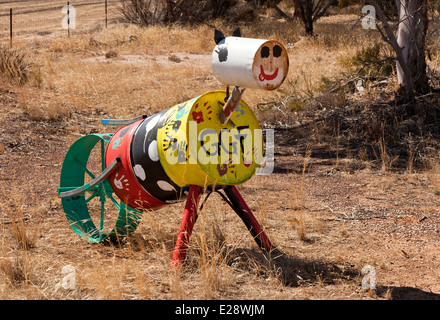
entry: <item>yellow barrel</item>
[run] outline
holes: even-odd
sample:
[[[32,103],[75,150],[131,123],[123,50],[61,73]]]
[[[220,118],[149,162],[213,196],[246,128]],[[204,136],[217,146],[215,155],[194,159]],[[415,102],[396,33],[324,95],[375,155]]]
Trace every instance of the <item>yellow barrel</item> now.
[[[224,125],[220,123],[220,114],[223,110],[226,95],[226,91],[211,91],[191,100],[177,105],[165,111],[158,124],[157,139],[157,146],[159,158],[165,172],[174,183],[181,187],[192,185],[202,186],[219,185],[235,185],[245,182],[253,176],[261,161],[263,149],[262,132],[258,121],[254,114],[247,104],[241,100],[232,114],[229,121]]]

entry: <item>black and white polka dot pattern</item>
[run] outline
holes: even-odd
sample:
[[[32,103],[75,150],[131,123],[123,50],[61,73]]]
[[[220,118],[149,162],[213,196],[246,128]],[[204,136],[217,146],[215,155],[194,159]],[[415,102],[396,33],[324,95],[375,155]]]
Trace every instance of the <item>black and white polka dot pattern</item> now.
[[[181,199],[184,195],[184,190],[174,183],[166,174],[160,162],[157,145],[157,134],[158,126],[161,122],[161,118],[165,111],[151,116],[144,120],[138,127],[134,135],[131,146],[131,161],[133,169],[138,181],[147,192],[158,199],[165,202],[173,202]]]

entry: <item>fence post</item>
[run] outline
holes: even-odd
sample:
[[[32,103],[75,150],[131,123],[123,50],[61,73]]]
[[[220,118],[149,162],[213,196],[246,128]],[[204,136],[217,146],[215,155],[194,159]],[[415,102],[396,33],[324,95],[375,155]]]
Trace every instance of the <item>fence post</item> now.
[[[67,5],[67,24],[68,38],[70,38],[70,3],[68,0]]]
[[[10,8],[10,43],[9,45],[11,49],[12,47],[12,36],[13,38],[12,23],[13,25],[12,20],[13,18],[12,17],[13,13],[12,15],[12,8]]]
[[[105,0],[105,27],[107,30],[107,20],[108,22],[107,17],[108,11],[107,0]]]

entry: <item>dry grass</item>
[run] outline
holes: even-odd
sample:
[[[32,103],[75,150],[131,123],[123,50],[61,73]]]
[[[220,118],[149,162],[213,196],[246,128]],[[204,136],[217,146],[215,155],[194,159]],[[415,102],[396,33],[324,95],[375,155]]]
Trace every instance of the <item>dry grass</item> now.
[[[13,81],[23,84],[27,82],[29,77],[30,70],[30,66],[24,54],[21,53],[15,50],[4,48],[6,47],[0,47],[0,76],[6,77]]]
[[[66,37],[49,39],[21,40],[17,39],[14,46],[28,55],[39,67],[39,82],[43,89],[47,89],[60,95],[76,109],[99,112],[103,110],[115,116],[128,113],[134,115],[150,108],[152,113],[198,95],[201,86],[206,90],[219,88],[219,84],[211,75],[209,56],[212,52],[213,32],[208,26],[200,26],[192,29],[180,27],[166,28],[158,26],[143,28],[132,26],[124,26]],[[294,91],[305,96],[321,85],[321,78],[337,77],[346,67],[337,62],[344,57],[351,57],[359,47],[367,46],[379,38],[373,34],[362,35],[358,28],[347,38],[346,33],[353,26],[348,23],[342,27],[329,23],[323,23],[317,26],[317,37],[310,39],[302,37],[300,25],[295,24],[283,25],[283,34],[279,33],[279,24],[265,21],[262,25],[241,27],[243,36],[277,39],[287,45],[291,56],[289,77],[283,90],[288,93]],[[279,99],[279,92],[268,93],[257,90],[248,90],[247,101],[251,106],[259,102]],[[229,27],[218,23],[220,29],[228,31]],[[167,89],[171,87],[175,88],[171,96]],[[106,58],[106,53],[113,53],[114,57]]]
[[[310,150],[307,150],[303,162],[303,163],[299,177],[294,172],[292,175],[293,177],[292,182],[290,185],[293,190],[289,193],[293,196],[289,200],[295,202],[290,204],[295,214],[292,215],[290,222],[297,232],[298,238],[302,241],[306,241],[307,237],[307,232],[305,211],[306,207],[305,192],[305,177],[308,170],[309,163],[310,159]]]
[[[314,148],[292,158],[292,146],[279,150],[281,155],[276,160],[288,162],[288,172],[277,172],[267,177],[258,175],[239,189],[279,252],[270,255],[260,253],[242,222],[219,197],[212,196],[205,205],[192,235],[185,267],[181,270],[170,269],[170,263],[183,208],[183,203],[168,206],[158,211],[145,213],[135,234],[119,243],[91,244],[84,242],[69,228],[55,191],[58,184],[60,168],[65,152],[79,136],[93,132],[113,132],[116,128],[102,127],[98,120],[107,117],[128,118],[144,114],[153,114],[210,90],[224,88],[211,74],[210,56],[213,45],[213,31],[205,26],[191,28],[139,27],[119,25],[106,29],[74,34],[70,37],[23,37],[14,40],[14,48],[28,57],[40,73],[35,79],[21,86],[4,81],[5,93],[0,98],[0,106],[7,116],[0,118],[2,125],[12,121],[17,127],[11,132],[4,126],[0,143],[0,181],[14,181],[17,187],[4,185],[0,202],[1,223],[0,252],[0,296],[5,299],[353,299],[392,298],[393,287],[411,286],[439,292],[435,254],[439,240],[433,232],[420,240],[433,251],[426,251],[424,263],[401,256],[400,251],[411,252],[411,243],[396,242],[378,227],[374,218],[359,219],[372,200],[362,197],[366,194],[371,198],[387,197],[386,201],[375,205],[388,209],[390,218],[384,214],[385,230],[407,230],[392,203],[400,202],[404,208],[417,210],[406,202],[405,183],[388,170],[395,159],[388,153],[384,142],[378,149],[377,159],[368,158],[366,151],[359,155],[368,168],[353,175],[341,171],[342,148],[337,141],[336,171],[333,158],[326,166],[313,157]],[[323,78],[338,78],[347,69],[338,62],[379,40],[378,35],[351,25],[354,16],[325,17],[316,26],[317,38],[302,38],[302,26],[272,20],[242,27],[242,34],[249,37],[274,38],[286,44],[291,59],[289,76],[282,88],[274,92],[247,89],[244,99],[256,112],[262,122],[285,121],[275,109],[262,115],[255,107],[257,103],[285,99],[286,95],[295,95],[298,108],[304,97],[318,97]],[[430,203],[430,219],[434,220],[439,190],[438,161],[433,152],[429,180],[408,168],[413,177],[411,190],[422,203]],[[365,264],[377,266],[378,281],[383,285],[385,294],[377,296],[362,289],[360,271]],[[66,265],[76,270],[74,287],[63,288]],[[384,179],[370,170],[372,161],[382,163]],[[322,142],[319,123],[313,142],[318,147]],[[406,267],[412,267],[410,279],[397,276],[407,271]],[[335,103],[343,105],[349,100],[342,94]],[[227,33],[230,28],[218,22],[219,27]],[[297,111],[288,109],[293,120]],[[406,234],[397,239],[413,239]],[[364,92],[364,98],[377,93]],[[412,279],[427,279],[415,284]]]
[[[75,37],[50,42],[47,51],[42,51],[39,58],[44,66],[42,70],[43,86],[59,93],[75,110],[100,113],[105,112],[117,117],[145,113],[151,114],[180,102],[191,98],[199,92],[191,83],[197,78],[207,74],[207,63],[198,63],[196,58],[182,68],[176,68],[172,65],[166,65],[162,63],[161,57],[172,58],[172,53],[181,51],[186,52],[183,56],[182,61],[189,60],[188,55],[207,54],[206,49],[201,47],[202,41],[208,41],[203,35],[207,33],[206,29],[201,28],[198,32],[201,37],[192,37],[193,42],[187,40],[184,47],[183,42],[189,30],[172,30],[164,28],[152,27],[147,30],[130,27],[94,34]],[[106,58],[105,54],[111,51],[117,53],[116,58]],[[173,94],[169,94],[169,87],[174,87]],[[136,40],[128,42],[130,36]]]
[[[11,203],[0,203],[0,208],[5,216],[2,220],[2,224],[7,226],[15,241],[18,248],[27,251],[34,247],[38,236],[38,229],[31,232],[26,228],[26,223],[30,218],[30,214],[38,214],[38,211],[33,210],[29,213],[28,205],[25,200],[25,195],[15,187],[10,190],[6,191],[4,187],[2,186],[0,195],[4,198],[8,199]]]

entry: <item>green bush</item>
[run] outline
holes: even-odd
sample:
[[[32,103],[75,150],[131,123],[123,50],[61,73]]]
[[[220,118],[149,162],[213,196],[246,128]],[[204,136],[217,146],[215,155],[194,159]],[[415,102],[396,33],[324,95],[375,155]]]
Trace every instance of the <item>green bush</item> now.
[[[390,50],[387,50],[381,43],[377,43],[373,45],[365,48],[360,49],[353,57],[340,59],[340,63],[344,66],[348,68],[353,72],[360,74],[358,75],[381,76],[389,76],[393,73],[395,65],[395,59]]]

